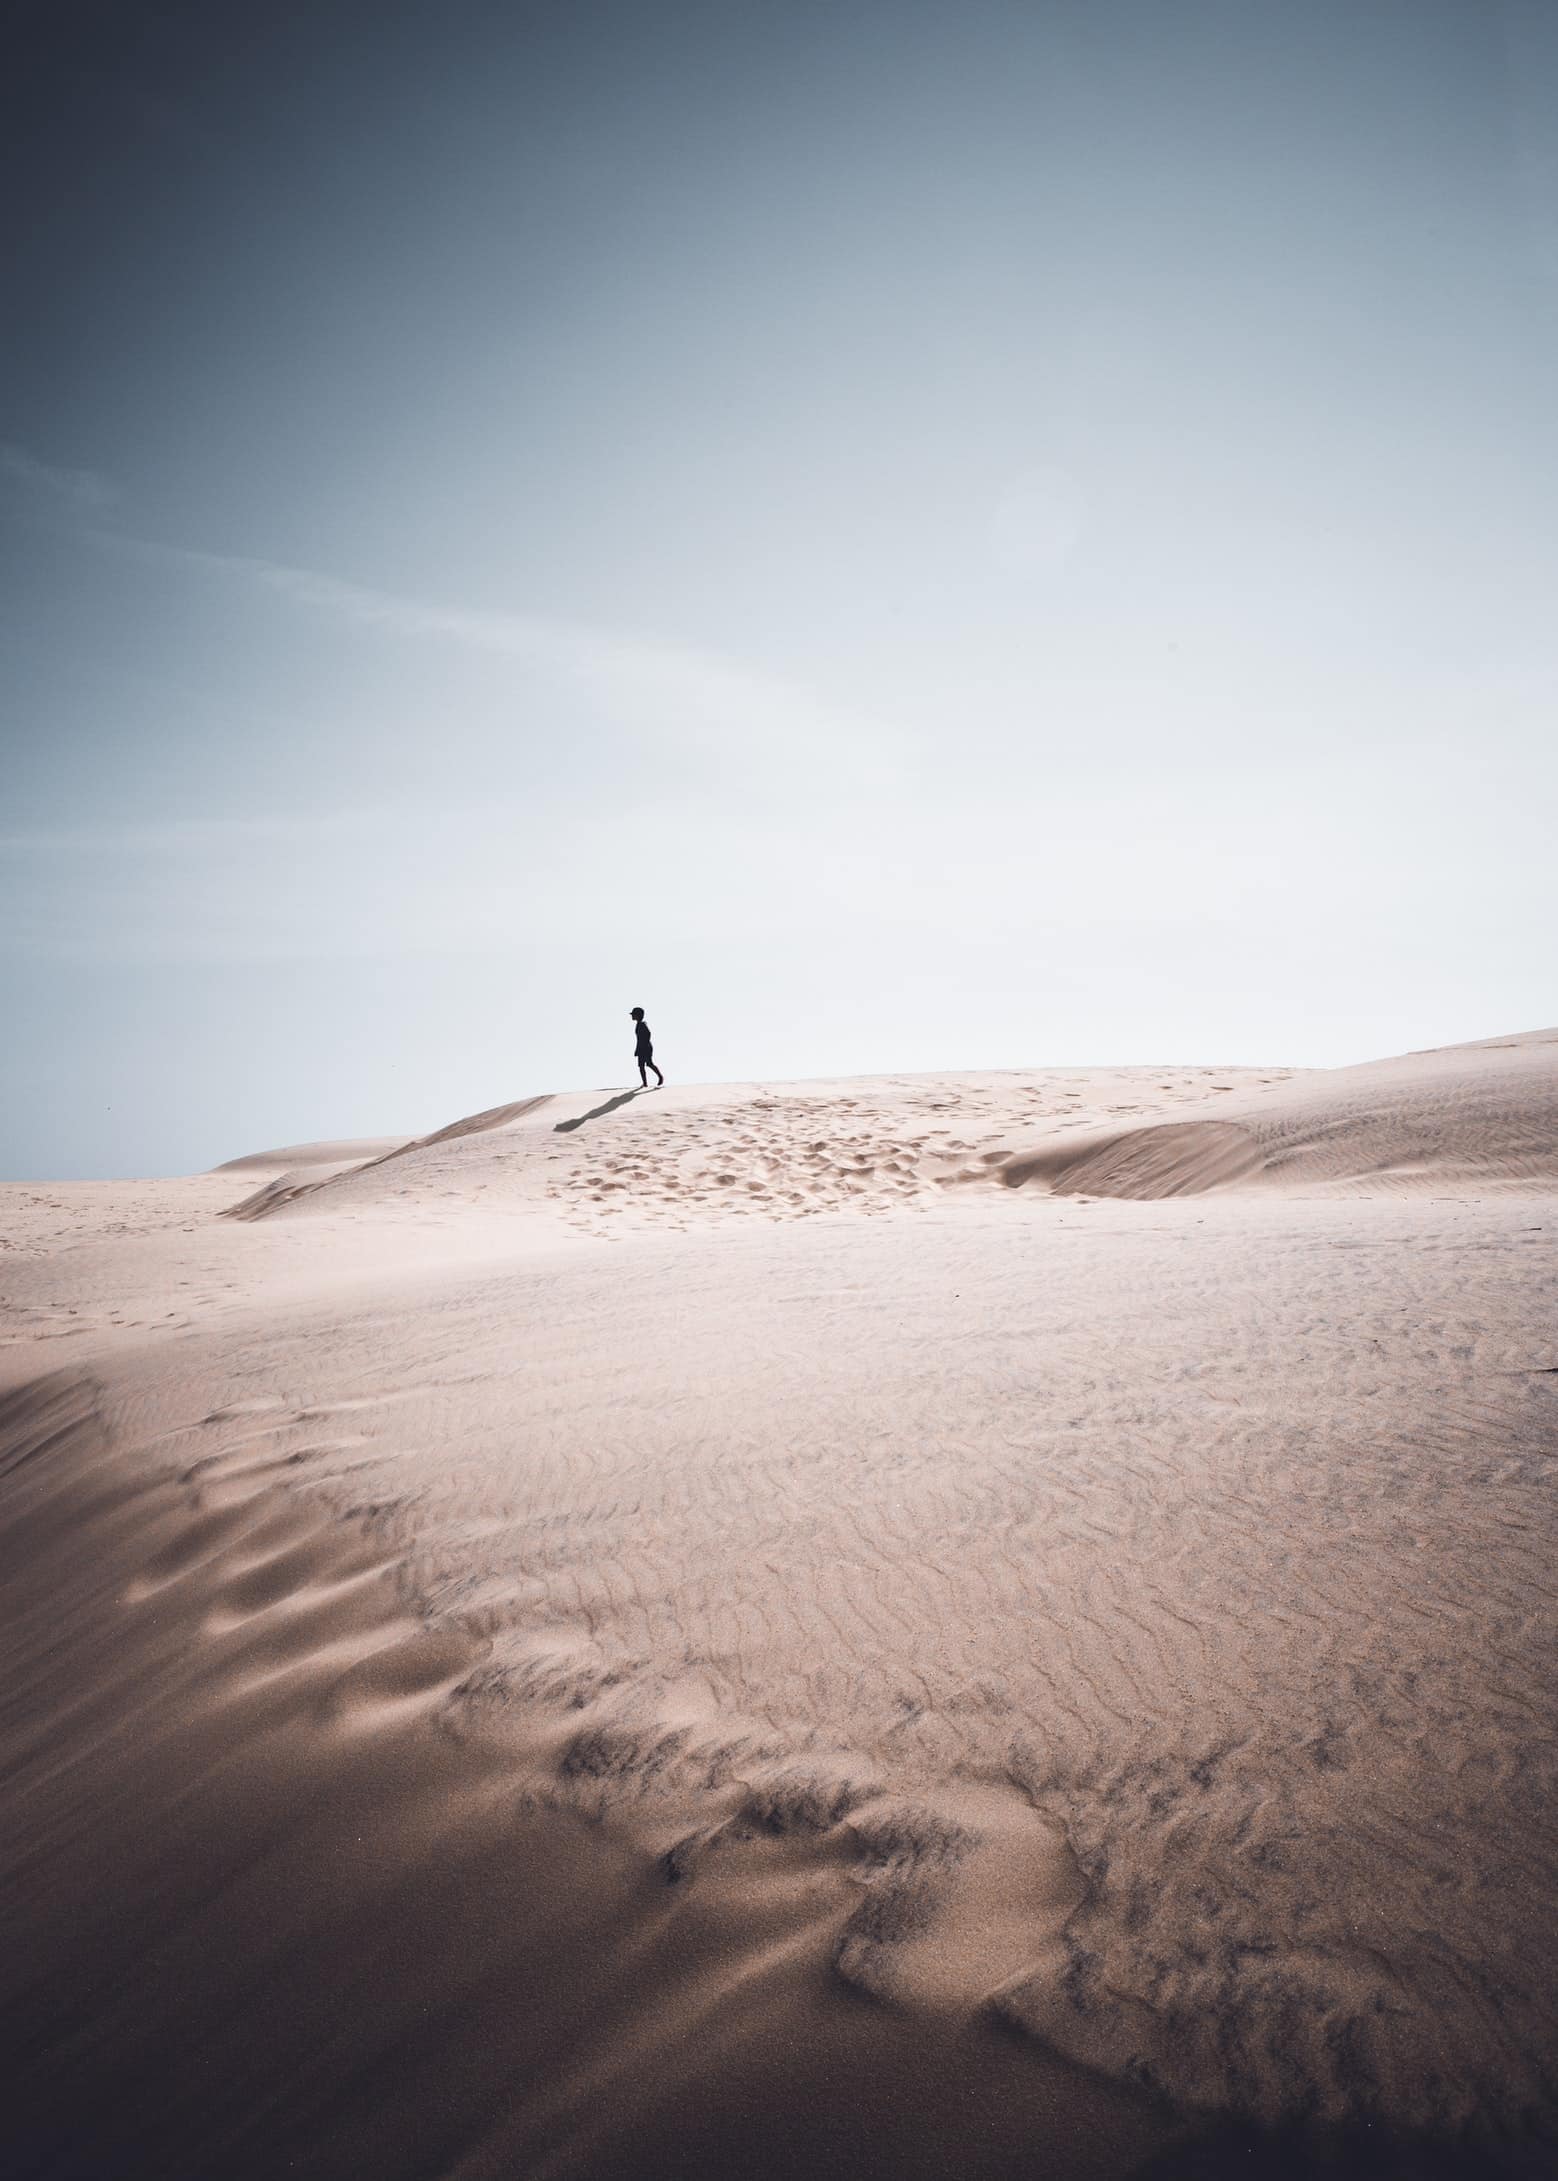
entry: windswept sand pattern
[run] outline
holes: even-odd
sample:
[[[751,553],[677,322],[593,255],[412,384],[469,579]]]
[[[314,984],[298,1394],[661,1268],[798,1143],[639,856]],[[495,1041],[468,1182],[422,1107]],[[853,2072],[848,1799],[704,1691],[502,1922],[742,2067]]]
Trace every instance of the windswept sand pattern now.
[[[530,1713],[528,1738],[492,1740],[469,1694],[479,1642],[413,1614],[380,1538],[268,1483],[265,1453],[311,1422],[262,1397],[206,1414],[124,1460],[87,1375],[60,1373],[0,1396],[8,1682],[0,1804],[9,1909],[0,1969],[0,2026],[18,2055],[0,2124],[7,2176],[124,2175],[264,2181],[283,2171],[395,2181],[472,2172],[578,2181],[625,2173],[765,2181],[933,2181],[977,2114],[981,2170],[1020,2181],[1062,2112],[1079,2181],[1130,2170],[1184,2127],[1035,2050],[1014,2067],[1014,2046],[981,2023],[862,2003],[879,1952],[913,1953],[924,1919],[911,1876],[957,1863],[958,1829],[796,1776],[776,1776],[734,1798],[724,1825],[653,1860],[622,1824],[583,1823],[546,1784],[548,1774],[609,1787],[612,1769],[573,1721]],[[1053,1917],[1076,1897],[1075,1868],[1032,1814],[1006,1865]]]
[[[1406,1438],[1293,1442],[1277,1463],[1250,1436],[1224,1435],[1217,1466],[1256,1519],[1208,1502],[1155,1526],[1154,1549],[1115,1590],[1093,1634],[1116,1689],[1132,1681],[1159,1713],[1153,1731],[1104,1735],[1092,1760],[1040,1741],[1013,1743],[1013,1776],[1064,1828],[1088,1880],[1088,1903],[1070,1922],[1066,1974],[1017,1983],[1001,2004],[1060,2048],[1100,2056],[1134,2079],[1266,2113],[1403,2115],[1448,2132],[1494,2112],[1517,2137],[1525,2117],[1555,2115],[1554,1891],[1558,1891],[1558,1757],[1550,1700],[1558,1629],[1551,1555],[1558,1399],[1535,1377],[1479,1402],[1451,1402]],[[1215,1538],[1223,1517],[1246,1536],[1243,1563]],[[1362,1582],[1374,1592],[1370,1619],[1349,1594]],[[1197,1628],[1166,1622],[1169,1599]],[[1184,1696],[1164,1707],[1163,1679]]]
[[[855,1859],[866,1809],[892,1815],[870,1916],[840,1938],[839,1969],[883,1993],[913,1992],[936,1921],[956,1952],[958,1871],[987,1838],[992,1794],[1046,1822],[1077,1877],[1061,1933],[1015,1915],[959,1988],[1086,2064],[1220,2108],[1520,2129],[1558,2114],[1545,2060],[1557,2028],[1547,1965],[1558,1942],[1558,1766],[1551,1711],[1558,1424],[1552,1228],[1527,1208],[1443,1208],[1431,1224],[1383,1204],[1365,1222],[1322,1205],[1175,1217],[1131,1207],[1061,1207],[1042,1223],[926,1214],[907,1259],[885,1229],[797,1228],[783,1250],[729,1233],[689,1260],[685,1237],[446,1297],[427,1328],[402,1328],[402,1392],[387,1408],[372,1395],[384,1325],[370,1315],[351,1334],[340,1394],[243,1421],[241,1458],[278,1460],[401,1553],[426,1611],[485,1645],[467,1695],[558,1715],[555,1793],[598,1816],[636,1811],[686,1884],[770,1834],[751,1798],[787,1792],[819,1839]],[[741,1255],[760,1246],[770,1295],[754,1346]],[[307,1340],[274,1350],[266,1376],[307,1382]],[[886,1330],[906,1316],[939,1332],[909,1353]]]

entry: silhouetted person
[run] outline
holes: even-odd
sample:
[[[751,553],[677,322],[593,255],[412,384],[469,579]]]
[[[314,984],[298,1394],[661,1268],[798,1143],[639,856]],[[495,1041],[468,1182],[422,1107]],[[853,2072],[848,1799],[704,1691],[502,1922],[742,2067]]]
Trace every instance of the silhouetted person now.
[[[657,1078],[657,1087],[663,1087],[664,1077],[653,1057],[651,1032],[641,1007],[635,1007],[630,1012],[636,1027],[636,1040],[635,1053],[643,1087],[647,1089],[648,1070],[652,1068]]]

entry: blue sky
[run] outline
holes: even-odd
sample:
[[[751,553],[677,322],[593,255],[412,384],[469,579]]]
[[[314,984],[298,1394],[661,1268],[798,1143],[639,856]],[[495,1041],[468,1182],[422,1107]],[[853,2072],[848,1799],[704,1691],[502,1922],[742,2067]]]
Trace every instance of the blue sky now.
[[[644,1004],[672,1079],[1103,1061],[1341,1062],[1553,1020],[1558,312],[1558,17],[1541,4],[1220,0],[721,6],[280,8],[249,24],[191,6],[33,14],[4,95],[6,356],[0,366],[1,1172],[19,1177],[191,1170],[269,1141],[416,1128],[535,1090],[626,1079],[628,1006]]]

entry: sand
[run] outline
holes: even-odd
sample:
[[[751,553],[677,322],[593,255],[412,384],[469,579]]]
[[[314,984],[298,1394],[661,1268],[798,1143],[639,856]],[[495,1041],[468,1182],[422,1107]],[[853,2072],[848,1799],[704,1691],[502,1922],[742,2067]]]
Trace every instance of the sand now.
[[[1558,1748],[1552,1703],[1558,1431],[1558,1031],[1340,1070],[1057,1070],[526,1096],[418,1138],[246,1153],[212,1176],[0,1190],[0,1625],[6,1642],[0,2015],[15,2072],[0,2130],[6,2172],[34,2175],[1191,2175],[1225,2171],[1550,2172],[1558,2142]]]

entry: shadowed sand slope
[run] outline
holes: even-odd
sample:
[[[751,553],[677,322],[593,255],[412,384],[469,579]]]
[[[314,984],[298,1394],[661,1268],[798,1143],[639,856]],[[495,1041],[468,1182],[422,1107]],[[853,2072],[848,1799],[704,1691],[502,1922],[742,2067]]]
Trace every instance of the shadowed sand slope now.
[[[8,2177],[198,2177],[499,2175],[888,2176],[944,2173],[946,2146],[965,2145],[982,2172],[1020,2177],[1046,2142],[1084,2176],[1123,2171],[1181,2132],[1146,2103],[964,2021],[927,2021],[862,2005],[830,1967],[852,1931],[914,1924],[915,1902],[869,1829],[781,1784],[752,1793],[739,1882],[689,1887],[629,1831],[582,1818],[551,1789],[579,1737],[545,1716],[521,1740],[485,1741],[465,1702],[485,1646],[468,1632],[413,1612],[374,1528],[267,1490],[265,1410],[237,1411],[171,1438],[139,1469],[116,1457],[91,1380],[60,1375],[0,1398],[8,1674],[0,1737],[7,1944],[0,1962],[0,2015],[9,2061],[0,2143]],[[1057,1921],[1076,1893],[1063,1853],[1050,1914]],[[214,1432],[236,1451],[195,1455]]]
[[[1197,1118],[1063,1139],[1046,1138],[986,1160],[991,1173],[1013,1188],[1037,1181],[1062,1194],[1155,1199],[1241,1186],[1376,1193],[1413,1189],[1525,1190],[1558,1188],[1558,1030],[1421,1053],[1310,1078],[1289,1090],[1233,1100]]]
[[[1550,2173],[1558,2147],[1558,1720],[1558,1347],[1550,1035],[1340,1072],[1109,1069],[568,1094],[499,1106],[240,1221],[216,1218],[221,1180],[9,1192],[4,1365],[16,1386],[0,1418],[0,1880],[7,1904],[0,2029],[17,2061],[0,2165],[31,2176],[318,2177],[994,2176],[1312,2172],[1323,2148],[1359,2174]],[[1083,1147],[1109,1132],[1212,1163],[1216,1187],[1147,1203],[970,1185],[1038,1142]],[[1343,1142],[1338,1186],[1249,1187],[1224,1132],[1259,1132],[1306,1161]],[[1401,1186],[1408,1123],[1427,1163],[1492,1177],[1462,1192]]]

